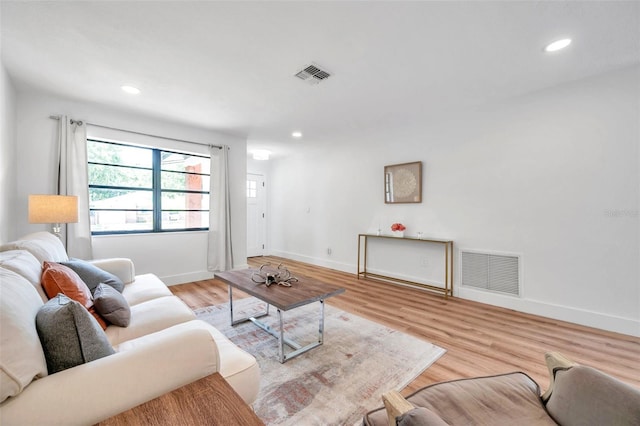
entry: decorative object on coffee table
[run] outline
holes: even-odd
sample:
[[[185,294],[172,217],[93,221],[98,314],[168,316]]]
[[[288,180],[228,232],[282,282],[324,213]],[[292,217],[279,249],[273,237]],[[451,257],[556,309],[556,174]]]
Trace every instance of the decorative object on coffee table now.
[[[268,287],[273,284],[280,285],[286,287],[291,287],[291,283],[298,282],[298,279],[292,275],[290,271],[281,263],[277,268],[272,268],[269,262],[260,266],[259,270],[254,272],[251,277],[252,281],[259,284],[264,284]]]
[[[389,204],[400,203],[422,203],[422,190],[421,186],[422,180],[422,162],[413,162],[400,164],[385,166],[384,171],[384,187],[385,203]]]

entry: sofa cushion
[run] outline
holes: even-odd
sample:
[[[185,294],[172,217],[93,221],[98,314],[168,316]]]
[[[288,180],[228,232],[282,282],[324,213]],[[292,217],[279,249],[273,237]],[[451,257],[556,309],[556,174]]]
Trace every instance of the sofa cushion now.
[[[130,306],[131,314],[131,318],[129,326],[125,328],[111,325],[107,327],[105,331],[109,340],[114,347],[125,341],[133,339],[165,329],[174,325],[195,319],[195,314],[177,296],[170,296],[156,299]]]
[[[126,285],[123,294],[129,305],[132,306],[154,299],[173,295],[167,286],[156,275],[148,273],[136,276],[135,281]]]
[[[78,302],[90,312],[96,319],[103,329],[106,329],[106,322],[99,315],[95,309],[91,294],[88,287],[74,271],[67,267],[58,263],[45,261],[43,265],[42,280],[42,285],[46,294],[50,299],[61,293]]]
[[[41,285],[42,263],[37,260],[31,253],[25,250],[10,250],[8,251],[0,252],[0,267],[10,270],[20,275],[32,284],[42,299],[44,304],[48,299]]]
[[[46,362],[35,324],[35,317],[43,302],[33,287],[26,279],[12,271],[0,267],[0,403],[9,397],[16,396],[35,378],[46,376],[47,372]]]
[[[559,369],[554,372],[554,385],[552,394],[546,405],[548,411],[558,423],[569,426],[576,425],[613,425],[640,424],[640,390],[631,386],[588,366],[577,365],[567,369]]]
[[[36,327],[44,351],[49,374],[51,374],[113,354],[115,351],[108,341],[103,330],[93,316],[79,303],[60,293],[41,307],[36,315]]]
[[[93,293],[98,284],[103,283],[112,287],[122,294],[124,287],[124,283],[116,276],[108,272],[101,269],[93,264],[83,260],[77,259],[70,259],[69,261],[60,263],[70,268],[79,275],[92,293]]]
[[[108,322],[114,325],[122,327],[126,327],[129,325],[131,316],[130,308],[122,294],[112,287],[103,283],[97,285],[93,294],[94,305],[98,314]]]
[[[59,238],[48,232],[43,231],[27,235],[18,240],[4,244],[0,247],[0,251],[15,250],[28,250],[41,264],[45,261],[61,262],[68,261],[68,257],[64,246]]]
[[[520,372],[492,376],[457,380],[430,385],[415,392],[406,398],[410,402],[417,407],[424,407],[435,413],[445,422],[449,424],[503,424],[552,425],[556,424],[546,411],[540,399],[540,391],[537,383],[525,374]],[[365,425],[387,425],[386,409],[382,408],[366,414],[364,420]]]

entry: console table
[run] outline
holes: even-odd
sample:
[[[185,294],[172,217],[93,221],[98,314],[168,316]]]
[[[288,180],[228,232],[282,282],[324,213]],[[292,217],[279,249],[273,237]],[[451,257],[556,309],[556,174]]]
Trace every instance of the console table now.
[[[444,297],[453,296],[453,241],[449,240],[429,238],[399,237],[383,235],[363,234],[358,234],[358,255],[357,278],[363,277],[366,278],[370,277],[382,279],[388,281],[424,288],[431,291],[442,293]],[[436,286],[384,275],[372,273],[367,271],[367,245],[369,239],[389,239],[405,241],[409,244],[418,244],[425,243],[442,245],[445,254],[444,273],[444,287]]]

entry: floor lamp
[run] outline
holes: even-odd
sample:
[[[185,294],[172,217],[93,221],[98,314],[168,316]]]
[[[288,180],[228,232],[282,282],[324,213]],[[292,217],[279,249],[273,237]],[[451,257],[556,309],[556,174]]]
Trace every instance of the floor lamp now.
[[[78,223],[78,203],[77,196],[53,195],[29,195],[29,223],[48,224],[52,224],[53,233],[61,239],[61,224],[74,223]]]

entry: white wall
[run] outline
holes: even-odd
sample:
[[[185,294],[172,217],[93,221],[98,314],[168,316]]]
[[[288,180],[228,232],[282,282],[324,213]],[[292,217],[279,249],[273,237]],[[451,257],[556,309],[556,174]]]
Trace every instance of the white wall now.
[[[457,261],[460,248],[522,255],[523,298],[517,298],[459,288],[459,270],[454,275],[458,296],[629,334],[640,335],[640,237],[639,212],[640,69],[635,67],[514,99],[497,106],[436,121],[409,124],[402,128],[355,129],[353,134],[317,141],[306,135],[291,157],[272,162],[270,178],[271,201],[270,231],[271,253],[352,272],[356,269],[357,233],[374,231],[381,222],[385,231],[392,222],[403,221],[410,236],[421,230],[427,235],[455,240]],[[415,205],[384,205],[382,190],[383,165],[423,161],[423,203]],[[442,281],[433,262],[425,272],[415,257],[413,271],[402,271]],[[405,266],[407,260],[388,252],[390,258]]]
[[[50,115],[66,114],[75,119],[112,127],[208,144],[225,144],[230,146],[230,172],[233,245],[235,266],[240,267],[246,264],[246,202],[245,198],[246,160],[246,139],[224,135],[210,130],[171,123],[121,111],[113,110],[97,105],[32,93],[17,93],[17,210],[15,224],[17,236],[38,230],[48,229],[47,225],[27,224],[27,194],[40,193],[55,193],[54,159],[57,121],[49,119]],[[153,272],[158,275],[168,284],[187,282],[213,276],[206,269],[207,238],[204,232],[189,233],[169,233],[146,235],[97,236],[93,238],[94,257],[130,257],[135,263],[137,273]],[[195,145],[156,139],[158,146],[193,152],[207,152],[207,148]],[[104,130],[89,126],[88,134],[96,135]]]
[[[15,222],[16,180],[16,127],[15,122],[16,96],[14,87],[0,59],[0,242],[10,241],[16,237],[12,224]]]

